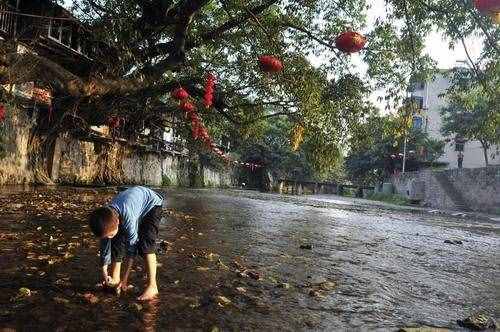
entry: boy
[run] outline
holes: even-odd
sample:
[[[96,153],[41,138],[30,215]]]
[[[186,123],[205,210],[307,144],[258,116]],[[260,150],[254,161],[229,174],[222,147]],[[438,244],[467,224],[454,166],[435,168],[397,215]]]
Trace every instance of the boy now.
[[[119,292],[128,290],[128,279],[133,265],[134,257],[138,254],[145,258],[148,282],[145,290],[138,300],[147,301],[155,298],[158,294],[156,279],[156,269],[157,265],[155,252],[159,224],[161,219],[163,199],[159,194],[152,190],[141,186],[137,186],[128,189],[118,194],[109,205],[96,209],[89,217],[89,226],[96,237],[100,238],[100,250],[103,284],[115,286]],[[126,253],[127,259],[126,269],[122,280],[120,277],[121,263]],[[108,268],[111,263],[111,275],[109,275]]]

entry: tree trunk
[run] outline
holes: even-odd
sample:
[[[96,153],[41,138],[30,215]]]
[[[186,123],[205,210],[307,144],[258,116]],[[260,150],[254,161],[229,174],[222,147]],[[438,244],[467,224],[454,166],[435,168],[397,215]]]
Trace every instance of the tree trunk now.
[[[488,147],[487,143],[486,143],[482,141],[479,142],[481,143],[483,150],[483,152],[485,160],[485,166],[489,166],[488,151]]]

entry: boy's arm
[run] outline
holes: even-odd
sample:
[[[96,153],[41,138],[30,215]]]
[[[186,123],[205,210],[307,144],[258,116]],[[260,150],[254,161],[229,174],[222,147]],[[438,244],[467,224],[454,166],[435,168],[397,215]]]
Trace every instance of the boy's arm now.
[[[111,240],[109,239],[104,239],[100,240],[100,256],[102,269],[102,273],[103,281],[107,281],[108,277],[108,266],[111,262]]]
[[[120,288],[125,291],[128,290],[128,279],[133,266],[134,261],[134,257],[127,257],[126,267],[124,275],[120,283]]]

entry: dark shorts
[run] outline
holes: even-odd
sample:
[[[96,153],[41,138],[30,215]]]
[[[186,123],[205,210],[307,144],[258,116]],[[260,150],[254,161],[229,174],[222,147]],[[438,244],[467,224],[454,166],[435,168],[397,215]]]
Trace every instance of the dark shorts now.
[[[137,246],[138,250],[138,254],[142,256],[156,252],[156,243],[158,238],[159,226],[162,216],[162,206],[156,206],[144,216],[140,222],[138,233],[139,238]],[[113,262],[121,262],[126,255],[127,247],[126,236],[120,227],[118,234],[111,239],[111,253]]]

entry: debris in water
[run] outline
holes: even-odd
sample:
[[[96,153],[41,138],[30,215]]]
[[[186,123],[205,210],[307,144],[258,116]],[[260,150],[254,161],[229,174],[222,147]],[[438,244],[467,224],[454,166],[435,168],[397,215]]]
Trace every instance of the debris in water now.
[[[210,270],[210,268],[208,267],[204,267],[200,266],[196,268],[198,269],[197,270],[201,272],[205,272]]]
[[[137,303],[133,303],[129,305],[129,309],[135,312],[140,312],[143,308],[143,306],[141,304]]]
[[[232,303],[231,300],[224,296],[216,296],[216,298],[215,298],[217,302],[220,306],[226,306]]]
[[[83,297],[88,303],[92,304],[95,304],[99,302],[99,298],[93,294],[89,292],[84,294],[83,293]]]
[[[255,280],[260,280],[262,276],[261,275],[259,272],[253,271],[245,271],[247,275],[251,278]]]
[[[291,286],[287,283],[283,282],[279,283],[278,282],[277,287],[280,288],[289,289],[290,287]]]
[[[31,296],[32,295],[32,291],[28,288],[24,287],[21,287],[18,291],[18,293],[12,299],[11,297],[11,301],[19,301]]]
[[[56,296],[57,297],[53,297],[53,299],[56,303],[63,304],[67,304],[71,302],[68,299]]]
[[[452,239],[448,239],[444,241],[444,243],[449,244],[456,245],[460,245],[464,243],[460,240]]]
[[[496,329],[497,325],[493,319],[487,314],[478,312],[473,314],[466,318],[462,320],[457,320],[458,325],[462,327],[467,328],[474,330]]]

